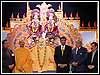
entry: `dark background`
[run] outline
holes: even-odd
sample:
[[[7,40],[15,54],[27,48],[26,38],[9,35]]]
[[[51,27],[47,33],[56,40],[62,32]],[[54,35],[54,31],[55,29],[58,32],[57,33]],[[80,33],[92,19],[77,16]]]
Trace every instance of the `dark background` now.
[[[97,21],[97,2],[63,2],[63,10],[65,14],[65,11],[68,18],[70,15],[70,13],[71,11],[74,18],[77,11],[78,11],[79,16],[81,20],[81,24],[83,20],[85,24],[85,27],[87,27],[87,24],[90,19],[91,25],[92,28],[93,26],[94,21]],[[27,3],[25,2],[3,2],[2,5],[2,27],[6,27],[5,26],[8,20],[8,24],[9,23],[12,12],[14,16],[16,18],[18,13],[19,13],[19,17],[22,18],[23,14],[26,13],[27,9]],[[61,2],[47,2],[45,3],[50,4],[53,6],[51,7],[55,9],[56,12],[58,8],[58,7],[60,3]],[[29,3],[30,7],[31,10],[35,8],[37,7],[34,7],[38,4],[40,4],[43,2],[31,2]]]

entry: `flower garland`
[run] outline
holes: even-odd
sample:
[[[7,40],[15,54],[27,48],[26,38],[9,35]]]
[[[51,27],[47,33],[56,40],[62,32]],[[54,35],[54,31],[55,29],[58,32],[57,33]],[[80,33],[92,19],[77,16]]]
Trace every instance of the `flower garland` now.
[[[39,57],[40,53],[39,55],[40,51],[39,53],[40,47],[37,47],[37,51],[38,55],[39,66],[41,67],[41,71],[45,63],[46,59],[46,45],[45,47],[44,56],[42,64],[40,62],[40,55]]]

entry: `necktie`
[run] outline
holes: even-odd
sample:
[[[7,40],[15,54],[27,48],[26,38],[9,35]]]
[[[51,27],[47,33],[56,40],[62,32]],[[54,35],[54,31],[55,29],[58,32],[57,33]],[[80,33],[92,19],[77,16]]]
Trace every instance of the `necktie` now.
[[[62,57],[64,52],[64,47],[63,45],[61,51],[62,49]]]
[[[93,57],[94,59],[95,52],[93,52],[92,55],[91,64],[93,61]]]
[[[76,50],[76,55],[78,51],[78,47]]]

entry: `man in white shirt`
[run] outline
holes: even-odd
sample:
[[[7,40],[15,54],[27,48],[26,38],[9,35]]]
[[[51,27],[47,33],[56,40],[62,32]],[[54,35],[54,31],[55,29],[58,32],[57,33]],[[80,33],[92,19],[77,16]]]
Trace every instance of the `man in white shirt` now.
[[[65,38],[64,36],[60,38],[61,45],[57,46],[55,49],[54,58],[56,65],[56,72],[59,73],[68,73],[69,71],[69,63],[71,58],[72,48],[70,46],[66,45],[66,36]]]
[[[87,67],[86,63],[87,64],[86,62],[87,58],[87,49],[83,47],[82,46],[82,41],[80,40],[76,40],[74,44],[75,44],[75,47],[72,51],[72,57],[71,61],[72,67],[72,72],[75,73],[85,73],[86,71],[86,67],[87,69],[86,65]]]
[[[88,72],[91,73],[97,73],[98,71],[98,44],[96,42],[92,42],[91,45],[91,50],[92,50],[88,55],[88,63],[87,68],[88,66]]]

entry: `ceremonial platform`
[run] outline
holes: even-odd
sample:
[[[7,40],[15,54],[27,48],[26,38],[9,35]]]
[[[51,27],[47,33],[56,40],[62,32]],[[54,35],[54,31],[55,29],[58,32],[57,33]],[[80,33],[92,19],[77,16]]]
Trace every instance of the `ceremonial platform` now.
[[[78,10],[76,13],[76,16],[72,16],[72,14],[71,12],[69,17],[66,16],[66,12],[63,11],[63,2],[59,5],[57,11],[55,11],[51,4],[46,4],[48,3],[44,2],[41,4],[36,5],[36,8],[31,10],[30,7],[29,2],[27,2],[27,8],[26,17],[24,13],[23,18],[19,18],[19,12],[16,19],[13,14],[13,12],[10,19],[10,26],[9,28],[7,24],[6,27],[7,28],[2,28],[2,40],[7,39],[9,40],[10,47],[13,51],[14,50],[18,47],[19,47],[19,42],[20,40],[24,40],[25,42],[25,47],[29,49],[30,51],[30,53],[34,54],[35,50],[33,51],[32,52],[32,48],[36,47],[39,43],[39,39],[42,38],[42,42],[43,41],[45,42],[44,47],[46,46],[47,48],[52,50],[52,56],[54,56],[54,48],[59,45],[60,45],[60,38],[61,36],[65,36],[67,39],[66,44],[72,47],[74,47],[74,41],[79,40],[81,40],[83,42],[83,46],[86,47],[90,52],[90,43],[94,41],[98,42],[98,30],[96,26],[94,27],[84,27],[84,22],[83,25],[82,23],[83,27],[79,26],[81,25],[81,18],[78,14]],[[50,57],[50,61],[47,61],[47,63],[44,63],[49,65],[49,68],[45,67],[41,69],[40,70],[41,66],[39,63],[38,66],[40,65],[40,68],[35,65],[39,62],[45,62],[44,60],[45,58],[49,59],[49,56],[48,57],[44,56],[45,54],[45,49],[43,48],[44,49],[42,53],[42,54],[38,52],[35,53],[39,55],[35,55],[37,56],[32,55],[33,60],[38,61],[34,63],[33,62],[33,73],[39,73],[37,72],[44,73],[56,73],[56,69],[54,61],[53,63]],[[54,38],[53,45],[51,40],[48,39],[53,38]],[[39,60],[36,59],[41,59],[41,61]],[[34,69],[34,65],[36,67]],[[48,55],[51,53],[46,54]],[[43,66],[43,64],[41,65]]]

